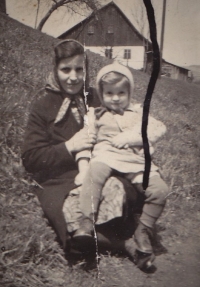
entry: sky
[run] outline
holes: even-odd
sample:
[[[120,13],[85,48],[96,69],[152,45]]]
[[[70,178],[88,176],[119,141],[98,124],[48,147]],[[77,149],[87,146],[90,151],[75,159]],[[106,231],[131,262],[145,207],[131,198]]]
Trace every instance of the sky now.
[[[166,12],[164,38],[163,53],[163,58],[167,61],[174,64],[182,66],[200,65],[200,0],[166,0]],[[74,25],[84,19],[88,12],[78,9],[79,14],[73,16],[64,6],[53,13],[44,26],[42,32],[52,36],[57,37],[66,31]],[[6,0],[7,15],[31,27],[35,28],[37,6],[38,0]],[[116,3],[137,28],[139,30],[142,28],[143,24],[139,23],[141,7],[143,7],[143,0],[115,0]],[[160,43],[160,37],[162,16],[163,0],[151,0],[154,9],[157,26],[157,35],[158,43]],[[53,2],[49,0],[40,0],[41,4],[38,18],[38,22],[47,10],[48,6],[46,2]],[[146,30],[148,27],[148,22],[144,18],[144,36],[146,36],[145,28]],[[109,2],[108,0],[99,0],[103,5]]]

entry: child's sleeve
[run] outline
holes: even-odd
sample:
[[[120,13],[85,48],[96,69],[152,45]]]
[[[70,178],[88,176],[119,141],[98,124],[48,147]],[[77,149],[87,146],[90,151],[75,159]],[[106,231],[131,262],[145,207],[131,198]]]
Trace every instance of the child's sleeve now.
[[[127,130],[123,132],[123,136],[127,139],[127,144],[129,144],[129,146],[142,146],[143,142],[142,141],[142,131],[141,133],[142,127],[142,116],[143,110],[141,106],[137,105],[136,104],[135,112],[131,121],[133,124],[133,126]],[[148,123],[147,132],[149,143],[152,144],[154,143],[161,137],[166,133],[166,127],[161,121],[157,120],[151,116],[149,114]]]
[[[148,126],[147,130],[149,142],[154,143],[166,133],[166,127],[161,121],[157,120],[154,118],[150,116],[149,117]]]
[[[153,117],[150,114],[148,118],[148,122],[147,131],[148,139],[151,144],[154,143],[166,133],[166,127],[161,121],[157,120]],[[142,121],[143,109],[141,105],[139,104],[137,104],[133,106],[135,111],[138,115],[140,120],[139,121],[136,125],[133,125],[132,131],[135,135],[136,137],[141,136],[142,139],[141,128],[142,130]]]
[[[160,121],[150,116],[149,115],[147,130],[147,134],[149,142],[152,144],[154,143],[166,133],[166,126]],[[133,146],[134,145],[138,143],[139,145],[140,138],[142,142],[142,131],[141,133],[142,125],[142,121],[138,124],[134,125],[130,132],[129,131],[129,135],[128,135],[130,143],[132,142]]]

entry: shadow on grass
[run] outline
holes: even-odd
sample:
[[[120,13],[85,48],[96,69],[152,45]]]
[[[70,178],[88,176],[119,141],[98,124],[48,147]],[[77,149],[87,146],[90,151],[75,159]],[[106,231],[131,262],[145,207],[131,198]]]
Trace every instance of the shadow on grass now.
[[[80,251],[72,244],[69,252],[65,253],[65,257],[68,262],[69,267],[73,268],[74,266],[79,267],[84,270],[87,271],[89,271],[97,269],[100,259],[99,255],[96,253],[93,247],[91,249],[88,245],[87,249]]]
[[[168,253],[168,250],[163,246],[161,242],[162,242],[162,236],[159,234],[160,232],[165,230],[165,228],[163,226],[156,224],[153,234],[153,238],[152,242],[154,253],[156,256],[160,256],[159,255]]]
[[[130,231],[126,224],[126,231],[129,231],[126,238],[119,236],[125,233],[121,231],[123,231],[124,227],[124,223],[119,220],[114,220],[109,224],[105,224],[97,228],[98,244],[98,248],[95,247],[89,244],[84,246],[84,249],[82,250],[76,248],[76,244],[73,244],[73,239],[71,242],[71,251],[66,254],[66,258],[70,267],[76,266],[86,271],[97,270],[100,262],[100,255],[109,255],[118,257],[123,259],[128,257],[131,262],[135,265],[143,272],[150,274],[156,272],[157,269],[152,262],[152,265],[144,268],[139,266],[146,265],[141,262],[145,261],[149,261],[145,257],[145,255],[137,257],[137,253],[134,257],[130,257],[121,247],[123,246],[122,242],[128,238],[132,237],[134,233],[133,223]],[[158,256],[162,254],[166,254],[168,252],[166,248],[162,245],[162,238],[159,233],[163,230],[162,226],[156,225],[154,231],[152,240],[152,244],[155,256]]]

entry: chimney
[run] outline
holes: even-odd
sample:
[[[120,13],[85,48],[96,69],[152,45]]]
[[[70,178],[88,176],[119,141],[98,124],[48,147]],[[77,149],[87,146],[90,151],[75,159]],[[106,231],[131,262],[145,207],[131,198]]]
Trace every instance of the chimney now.
[[[0,12],[2,12],[6,14],[6,0],[0,0]]]

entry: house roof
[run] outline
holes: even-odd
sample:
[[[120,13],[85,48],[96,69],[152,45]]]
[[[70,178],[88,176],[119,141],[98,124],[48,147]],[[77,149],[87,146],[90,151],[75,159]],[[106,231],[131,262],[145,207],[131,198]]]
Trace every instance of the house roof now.
[[[97,13],[102,10],[111,5],[113,5],[119,12],[124,18],[132,28],[137,35],[142,39],[150,43],[152,43],[147,39],[137,30],[133,24],[128,18],[125,14],[120,8],[114,1],[110,1],[110,2],[104,5],[96,11],[94,11],[88,16],[83,20],[82,20],[72,27],[65,32],[61,34],[58,38],[62,38],[69,33],[75,29],[87,23],[92,17],[97,16]]]
[[[180,66],[169,62],[163,59],[162,60],[163,62],[170,65],[180,68],[185,70],[189,71],[191,70],[185,67]]]
[[[127,22],[132,28],[137,35],[142,39],[146,41],[150,44],[151,44],[151,41],[150,41],[143,36],[135,27],[131,21],[118,5],[113,1],[111,1],[101,7],[96,11],[91,12],[91,14],[84,19],[79,22],[73,26],[65,32],[61,34],[58,38],[62,38],[69,33],[75,29],[89,22],[91,18],[95,16],[98,17],[97,12],[101,11],[102,10],[111,5],[113,5],[119,12]],[[190,71],[190,70],[185,67],[184,67],[171,63],[170,62],[163,59],[164,62],[171,65]]]

